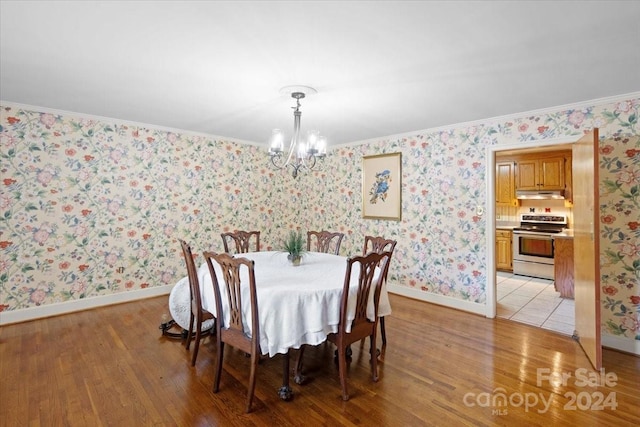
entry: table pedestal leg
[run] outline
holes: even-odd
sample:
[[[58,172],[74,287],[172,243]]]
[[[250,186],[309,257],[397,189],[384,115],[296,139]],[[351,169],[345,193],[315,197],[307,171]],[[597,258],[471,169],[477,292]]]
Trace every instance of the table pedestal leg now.
[[[289,385],[289,379],[290,351],[287,351],[287,353],[283,355],[283,382],[282,386],[279,390],[278,394],[281,399],[287,401],[291,400],[293,397],[293,391]]]
[[[159,328],[162,331],[162,335],[171,338],[180,339],[185,340],[189,332],[185,329],[182,328],[172,319],[168,321],[161,323]],[[181,329],[181,332],[171,332],[170,329]]]
[[[299,385],[303,385],[308,379],[302,374],[302,362],[304,353],[306,346],[302,345],[299,350],[297,360],[294,367],[294,382]]]

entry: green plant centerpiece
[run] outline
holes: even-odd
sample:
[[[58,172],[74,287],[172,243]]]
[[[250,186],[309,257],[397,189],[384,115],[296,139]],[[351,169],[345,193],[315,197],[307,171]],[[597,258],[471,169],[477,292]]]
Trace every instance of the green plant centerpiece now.
[[[300,265],[302,257],[306,251],[305,248],[305,241],[300,231],[290,230],[288,237],[284,241],[284,250],[289,253],[288,258],[294,266]]]

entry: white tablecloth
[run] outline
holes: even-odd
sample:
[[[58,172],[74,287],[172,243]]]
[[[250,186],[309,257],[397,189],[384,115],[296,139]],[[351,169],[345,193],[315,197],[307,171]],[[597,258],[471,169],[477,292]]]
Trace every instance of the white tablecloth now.
[[[286,353],[289,348],[298,348],[304,344],[316,345],[325,341],[329,333],[336,332],[340,314],[340,303],[347,263],[345,257],[330,254],[311,252],[306,253],[300,266],[293,267],[287,259],[287,254],[280,252],[254,252],[235,255],[254,260],[261,333],[260,344],[262,353],[272,356],[278,353]],[[215,315],[215,300],[212,283],[207,264],[203,263],[197,271],[202,291],[203,306]],[[378,316],[385,316],[391,314],[391,309],[386,288],[382,288]],[[348,318],[353,320],[355,309],[355,296],[349,300]],[[245,324],[250,328],[250,309],[248,304],[243,304]],[[373,292],[371,292],[371,302],[368,308],[369,319],[373,319]],[[243,301],[248,301],[248,286],[244,290]],[[352,272],[355,278],[359,272],[355,267]],[[243,283],[248,283],[248,277],[242,277]],[[223,293],[223,308],[226,303],[226,298]],[[225,322],[228,322],[229,315],[227,310]],[[184,277],[174,289],[184,282]],[[217,279],[222,280],[219,273]],[[188,281],[186,287],[188,293]]]

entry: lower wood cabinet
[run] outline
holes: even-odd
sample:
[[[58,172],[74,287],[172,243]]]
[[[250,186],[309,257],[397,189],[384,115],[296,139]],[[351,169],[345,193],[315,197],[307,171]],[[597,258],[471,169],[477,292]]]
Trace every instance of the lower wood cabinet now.
[[[554,264],[554,275],[555,282],[554,284],[556,291],[560,293],[561,297],[574,299],[574,277],[573,238],[554,238],[554,247],[555,251]]]
[[[513,271],[512,235],[511,230],[501,229],[496,229],[496,269],[504,271]]]

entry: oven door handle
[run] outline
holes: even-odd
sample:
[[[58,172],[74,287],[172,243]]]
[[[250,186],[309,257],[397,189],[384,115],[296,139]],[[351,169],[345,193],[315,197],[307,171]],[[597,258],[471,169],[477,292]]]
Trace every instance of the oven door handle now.
[[[549,233],[534,232],[524,231],[519,231],[521,230],[515,231],[514,229],[513,234],[515,236],[529,236],[540,237],[542,241],[542,239],[546,239],[553,240],[553,234]]]

